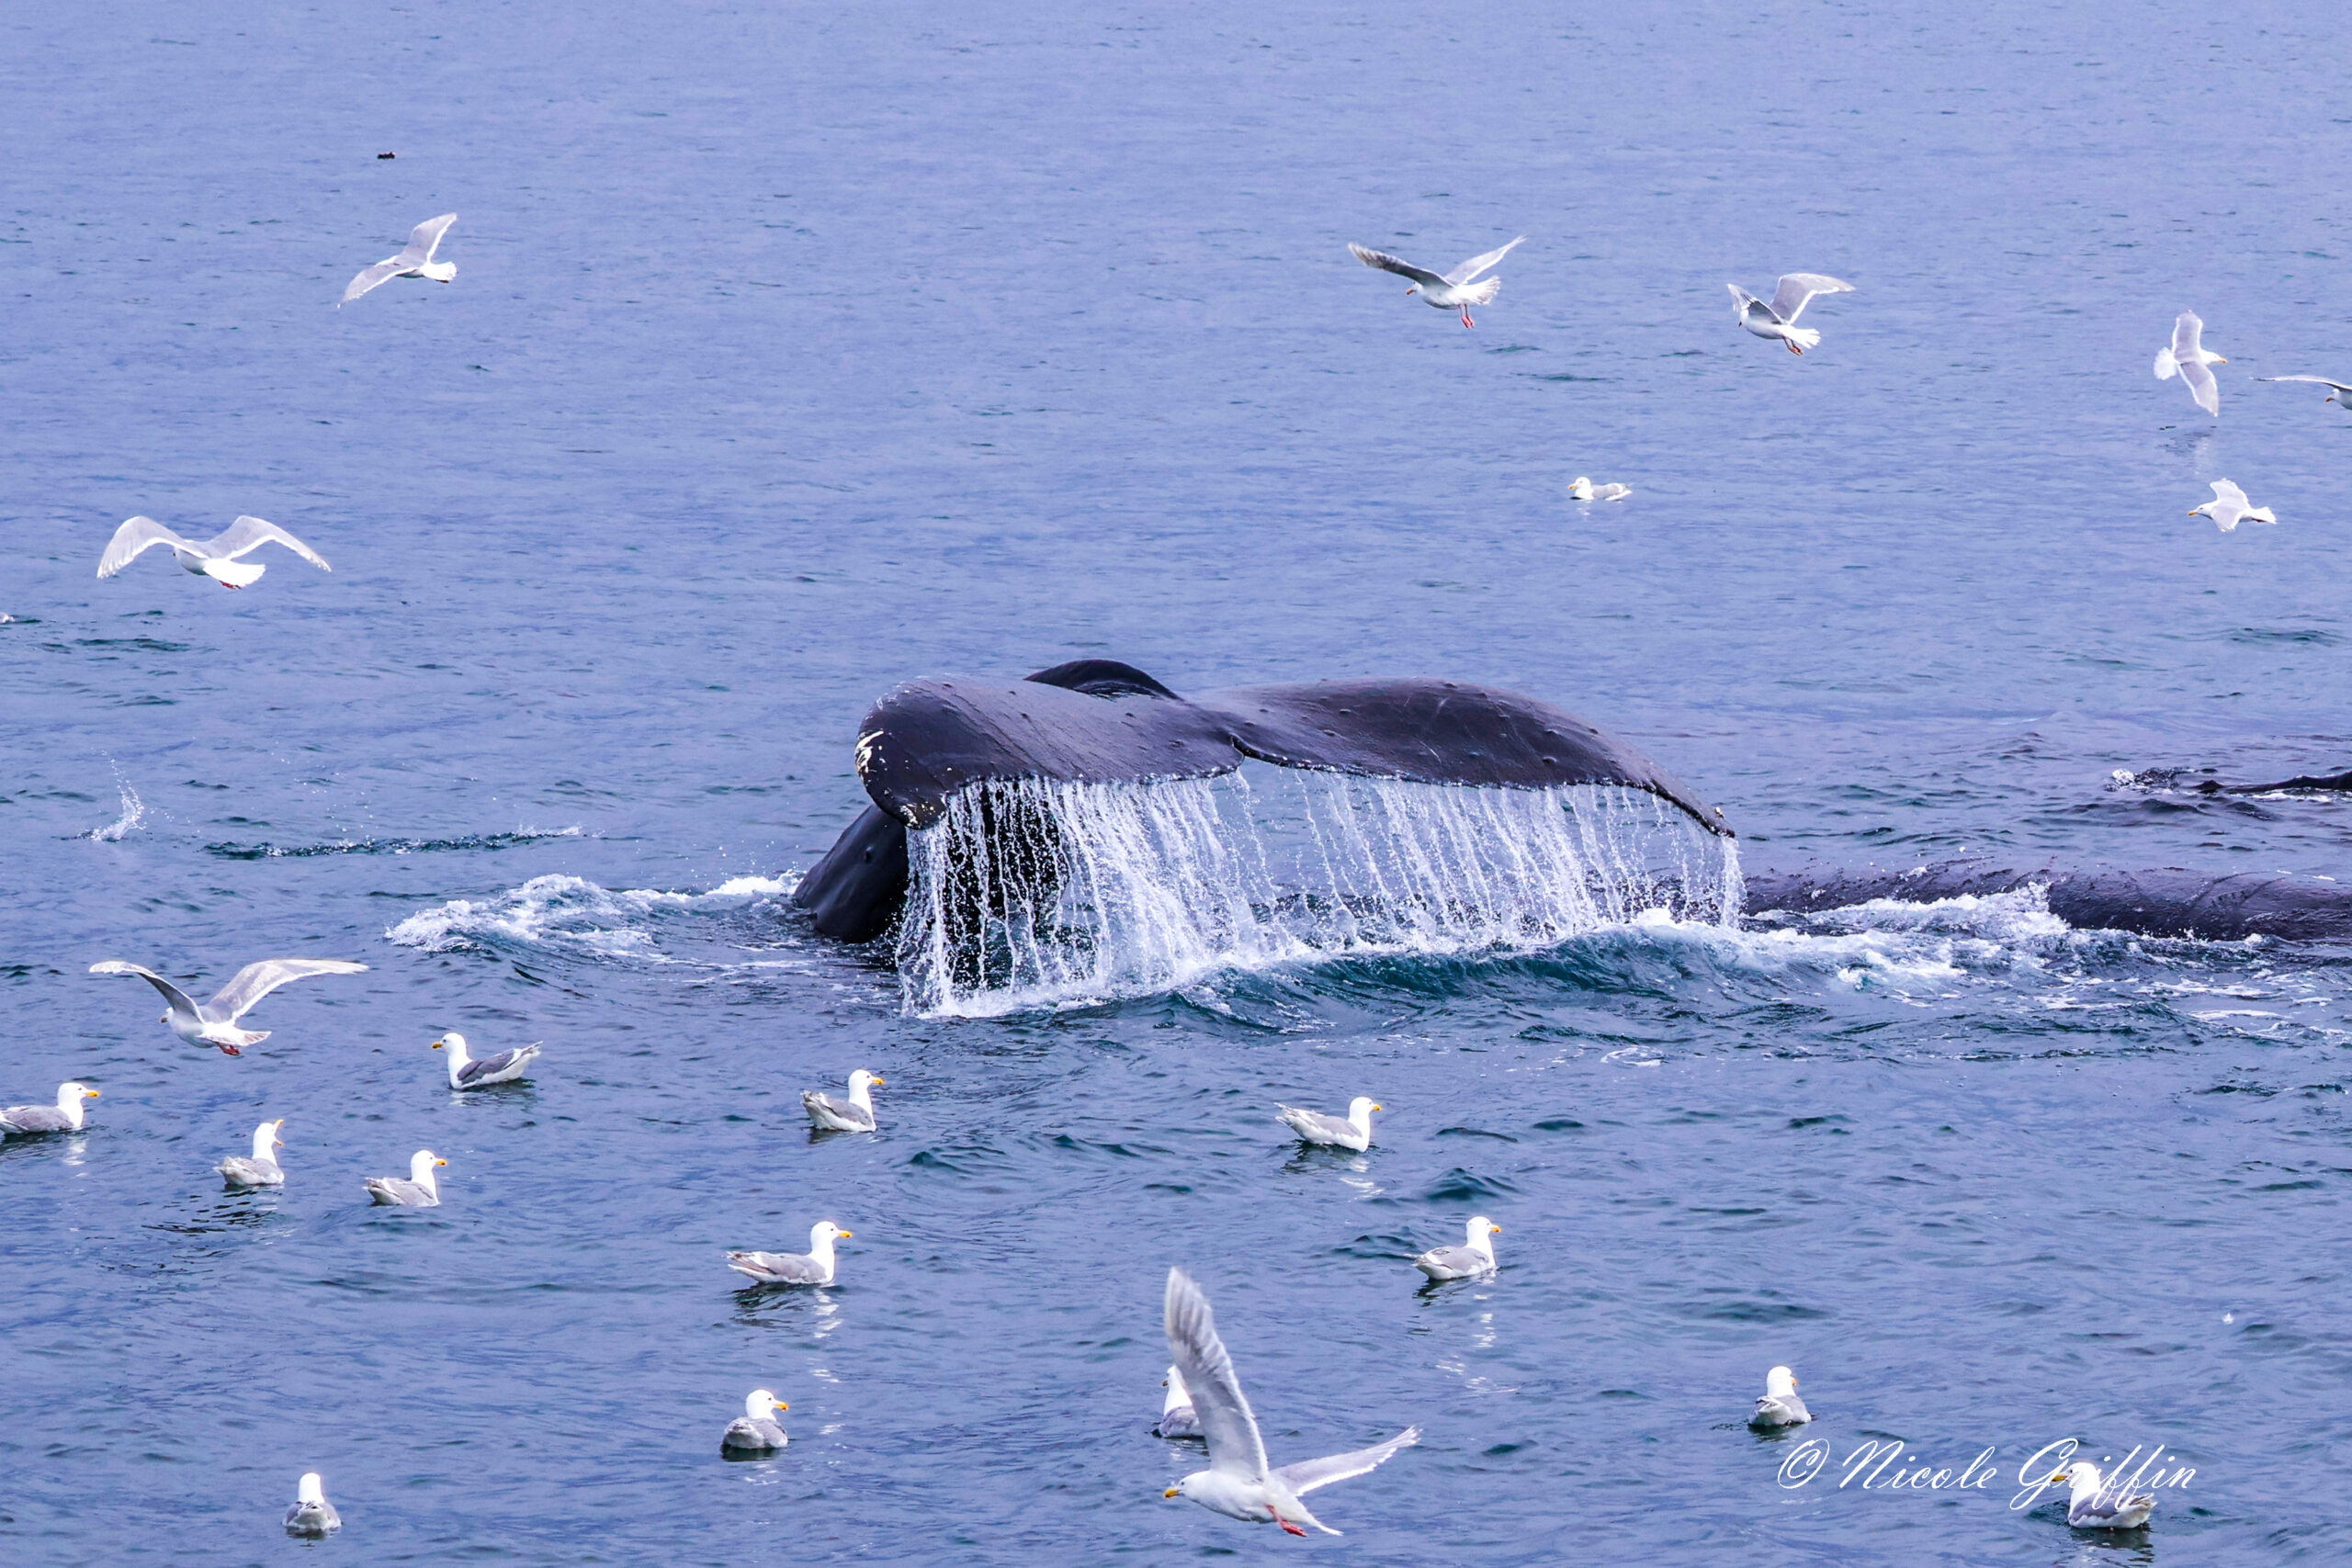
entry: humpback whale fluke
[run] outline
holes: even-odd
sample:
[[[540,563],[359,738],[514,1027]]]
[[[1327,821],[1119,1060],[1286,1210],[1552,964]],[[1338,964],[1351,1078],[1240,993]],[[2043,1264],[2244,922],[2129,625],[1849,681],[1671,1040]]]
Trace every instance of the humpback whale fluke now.
[[[1545,702],[1504,690],[1430,677],[1248,686],[1184,698],[1144,671],[1114,660],[1084,659],[1013,682],[960,677],[915,680],[884,695],[859,728],[855,766],[873,803],[799,885],[794,902],[810,910],[820,934],[852,942],[872,941],[889,928],[904,897],[908,874],[907,833],[936,823],[952,797],[975,784],[1026,780],[1115,784],[1200,778],[1235,772],[1249,758],[1294,768],[1419,783],[1536,790],[1576,785],[1612,785],[1646,792],[1679,808],[1713,834],[1732,836],[1724,817],[1623,740]]]

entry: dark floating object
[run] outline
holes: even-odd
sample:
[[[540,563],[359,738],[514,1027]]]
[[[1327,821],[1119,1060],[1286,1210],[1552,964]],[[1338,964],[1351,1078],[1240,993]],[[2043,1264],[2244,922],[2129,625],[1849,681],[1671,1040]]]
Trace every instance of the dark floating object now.
[[[2352,769],[2334,775],[2300,775],[2275,783],[2253,784],[2225,784],[2211,780],[2201,781],[2196,787],[2200,794],[2252,795],[2295,791],[2320,791],[2352,792]]]
[[[378,160],[393,160],[397,154],[393,152],[389,151],[377,153]]]
[[[2045,886],[2050,911],[2075,928],[2120,931],[2157,937],[2240,940],[2253,936],[2294,940],[2329,940],[2352,934],[2352,885],[2284,874],[2241,874],[2219,876],[2177,868],[2135,871],[2004,868],[1978,861],[1896,869],[1870,866],[1843,870],[1750,873],[1746,878],[1745,907],[1750,911],[1815,914],[1881,898],[1918,904],[1963,896],[1983,897]]]
[[[872,803],[801,883],[794,897],[822,935],[848,942],[869,942],[888,931],[904,899],[908,874],[906,832],[930,827],[954,794],[977,783],[1026,779],[1111,783],[1206,777],[1234,772],[1249,758],[1290,767],[1424,783],[1526,789],[1608,784],[1645,791],[1675,805],[1713,833],[1732,836],[1724,817],[1624,741],[1555,706],[1512,692],[1439,679],[1368,680],[1242,687],[1186,699],[1132,665],[1084,659],[1010,682],[958,677],[913,681],[882,697],[861,724],[855,762]]]

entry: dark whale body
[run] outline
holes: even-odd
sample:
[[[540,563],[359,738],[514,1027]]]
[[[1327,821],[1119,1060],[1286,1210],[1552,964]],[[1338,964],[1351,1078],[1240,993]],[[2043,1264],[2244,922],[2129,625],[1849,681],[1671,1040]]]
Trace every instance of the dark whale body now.
[[[851,942],[875,940],[889,929],[904,899],[908,873],[907,833],[935,822],[952,795],[979,782],[1023,779],[1119,783],[1202,777],[1234,772],[1247,758],[1299,768],[1427,783],[1529,789],[1604,784],[1649,792],[1679,807],[1712,832],[1730,836],[1726,819],[1625,741],[1546,703],[1508,691],[1429,677],[1242,687],[1186,699],[1132,665],[1089,659],[1045,670],[1016,682],[945,677],[908,682],[881,698],[860,727],[855,764],[872,802],[794,893],[820,934]]]
[[[1881,899],[1921,903],[1968,895],[1978,897],[2045,886],[2050,911],[2075,928],[2120,931],[2154,937],[2241,940],[2250,936],[2324,942],[2352,936],[2352,886],[2310,876],[2272,874],[2209,874],[2176,868],[2134,871],[2002,868],[1977,861],[1896,870],[1871,866],[1852,869],[1752,873],[1745,878],[1745,908],[1753,914],[1805,915]]]

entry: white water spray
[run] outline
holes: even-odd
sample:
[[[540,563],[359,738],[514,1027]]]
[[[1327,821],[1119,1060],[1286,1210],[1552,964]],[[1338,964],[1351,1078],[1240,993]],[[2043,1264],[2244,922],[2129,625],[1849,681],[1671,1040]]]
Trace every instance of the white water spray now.
[[[1271,768],[1273,784],[1256,790],[1243,775],[1140,784],[1021,781],[984,784],[956,794],[933,826],[910,834],[910,886],[897,944],[903,999],[916,1012],[984,1014],[1174,989],[1208,972],[1345,955],[1534,950],[1658,911],[1678,919],[1736,924],[1741,894],[1736,840],[1714,838],[1656,795],[1607,785],[1521,791],[1430,784]]]
[[[116,777],[120,797],[121,812],[117,820],[109,825],[91,829],[85,837],[94,841],[117,842],[142,824],[144,814],[143,803],[136,791],[117,771]]]

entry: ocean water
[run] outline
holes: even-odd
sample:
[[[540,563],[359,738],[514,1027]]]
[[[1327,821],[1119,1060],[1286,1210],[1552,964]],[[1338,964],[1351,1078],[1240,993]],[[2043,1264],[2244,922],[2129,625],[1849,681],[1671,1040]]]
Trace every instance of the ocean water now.
[[[2346,806],[2116,785],[2116,769],[2265,779],[2351,762],[2343,483],[2352,418],[2266,375],[2352,375],[2352,112],[2337,6],[1619,6],[1588,13],[1250,6],[620,6],[49,7],[6,17],[0,558],[2,1104],[100,1088],[85,1134],[0,1145],[0,1557],[11,1562],[1091,1562],[1310,1553],[1363,1562],[2335,1563],[2352,1557],[2336,1489],[2352,1422],[2346,953],[2073,931],[2027,895],[1723,924],[1639,913],[1533,942],[1209,963],[1168,984],[966,1011],[916,1007],[885,956],[814,939],[787,894],[861,804],[850,752],[865,706],[899,678],[1119,657],[1175,686],[1430,672],[1524,689],[1628,736],[1729,814],[1747,867],[1945,858],[2348,875]],[[1198,1456],[1154,1438],[1167,1268],[1205,1286],[1280,1463],[1422,1427],[1421,1445],[1312,1501],[1345,1540],[1293,1540],[1159,1495]],[[119,956],[209,987],[275,953],[368,963],[273,995],[247,1021],[272,1037],[235,1061],[178,1043],[144,986],[85,971]],[[2104,1543],[2015,1498],[2028,1456],[2064,1438],[2175,1477],[2148,1532]],[[107,535],[139,512],[200,536],[249,512],[317,547],[232,595],[151,558],[95,581]],[[1804,268],[1849,279],[1801,361],[1736,330],[1724,285]],[[1525,232],[1472,332],[1348,257],[1351,239],[1442,267]],[[797,1247],[820,1217],[852,1229],[833,1291],[739,1293],[723,1248]],[[1303,1154],[1282,1139],[1275,1100],[1336,1109],[1361,1091],[1388,1108],[1367,1155]],[[427,1043],[454,1028],[482,1048],[546,1042],[529,1086],[454,1097]],[[338,312],[343,283],[447,210],[454,286],[399,281]],[[2184,308],[2228,361],[2218,423],[2148,367]],[[1430,1291],[1405,1261],[1482,1213],[1503,1225],[1496,1279]],[[797,1096],[882,1070],[878,1134],[811,1138]],[[728,1464],[717,1436],[756,1384],[791,1403],[783,1456]],[[428,1146],[450,1160],[439,1210],[370,1211],[359,1188]],[[285,1190],[224,1196],[212,1166],[283,1115]],[[1817,1420],[1777,1441],[1740,1425],[1770,1365],[1794,1366]],[[313,1468],[346,1522],[322,1548],[288,1541],[277,1517]],[[2282,519],[2227,535],[2185,513],[2225,477]],[[1991,1485],[1888,1486],[1995,1450]],[[1564,501],[1577,474],[1634,486],[1622,504]],[[1894,1441],[1893,1468],[1838,1485],[1859,1445]]]

